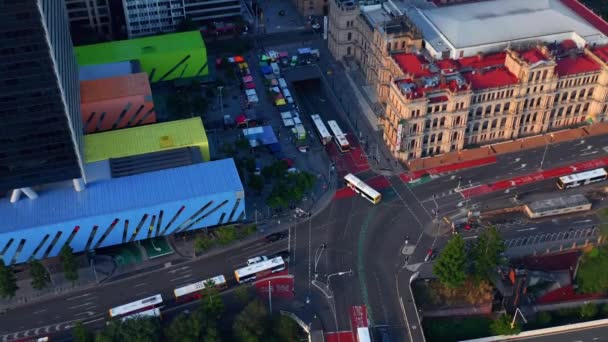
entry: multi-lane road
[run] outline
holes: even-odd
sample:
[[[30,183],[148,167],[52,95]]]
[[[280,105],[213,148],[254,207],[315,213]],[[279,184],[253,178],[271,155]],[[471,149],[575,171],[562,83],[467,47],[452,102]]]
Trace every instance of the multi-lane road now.
[[[389,186],[382,190],[383,201],[375,206],[358,196],[332,201],[329,206],[312,218],[291,224],[288,239],[267,243],[263,239],[208,257],[165,266],[134,277],[102,284],[96,287],[75,291],[11,310],[0,318],[0,340],[55,332],[70,326],[76,321],[84,321],[94,327],[102,326],[109,308],[129,301],[158,293],[169,299],[175,287],[222,274],[230,278],[234,269],[243,265],[249,257],[270,254],[289,249],[292,253],[289,268],[296,280],[295,305],[287,307],[307,321],[319,314],[326,331],[351,330],[348,309],[353,305],[367,304],[371,326],[386,328],[395,341],[424,341],[418,315],[408,284],[415,274],[411,270],[413,265],[422,263],[428,248],[440,248],[448,238],[435,229],[434,210],[439,210],[441,216],[458,213],[465,207],[482,207],[496,201],[509,201],[513,193],[498,192],[472,198],[467,202],[456,190],[538,171],[541,165],[544,169],[607,155],[608,136],[599,136],[498,157],[498,163],[440,176],[428,183],[410,188],[396,175],[388,178]],[[544,246],[551,243],[568,242],[594,236],[595,216],[582,218],[568,218],[530,223],[523,220],[500,228],[512,250],[526,246]],[[325,119],[345,119],[336,115],[321,87],[302,88],[299,97],[306,99],[301,108],[307,113],[321,113]],[[556,190],[552,180],[516,188],[522,201],[528,192],[550,192]],[[605,330],[599,328],[584,331],[584,341]],[[463,232],[464,237],[472,240],[479,231]],[[358,175],[364,179],[376,176],[371,170]],[[168,300],[166,309],[179,310],[175,304]],[[553,342],[564,336],[552,336]]]

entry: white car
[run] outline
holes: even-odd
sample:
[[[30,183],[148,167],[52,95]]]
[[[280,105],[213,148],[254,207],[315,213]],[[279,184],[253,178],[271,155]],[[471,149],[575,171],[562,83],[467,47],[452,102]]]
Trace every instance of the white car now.
[[[247,260],[247,264],[248,266],[256,263],[268,260],[268,257],[266,256],[256,256],[258,257],[251,258]]]

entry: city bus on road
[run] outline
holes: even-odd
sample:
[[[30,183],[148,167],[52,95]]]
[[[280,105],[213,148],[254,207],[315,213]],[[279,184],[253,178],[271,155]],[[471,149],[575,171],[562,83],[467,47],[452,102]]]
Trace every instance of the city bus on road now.
[[[109,317],[123,320],[125,319],[141,317],[148,317],[153,316],[160,317],[160,308],[163,303],[162,296],[159,294],[139,300],[109,309]]]
[[[332,137],[320,116],[320,115],[316,114],[312,114],[311,118],[316,128],[317,133],[323,145],[325,145],[332,141]]]
[[[335,120],[331,120],[327,122],[333,134],[335,139],[335,141],[339,149],[342,153],[345,153],[350,151],[350,145],[346,136],[342,131]]]
[[[582,172],[560,177],[557,182],[558,188],[563,189],[571,188],[589,184],[605,180],[608,176],[608,174],[604,168],[599,168],[594,170],[586,171]]]
[[[363,197],[374,204],[378,204],[381,200],[381,194],[377,191],[355,176],[349,173],[344,177],[345,185],[352,189],[357,193],[358,193]]]
[[[269,275],[285,270],[285,265],[284,261],[282,257],[279,256],[265,261],[261,261],[236,270],[233,272],[238,283],[244,283],[268,276]]]
[[[174,289],[174,294],[176,301],[184,301],[193,300],[201,298],[204,290],[210,288],[214,288],[221,291],[227,288],[227,284],[226,279],[223,275],[218,275],[218,276],[191,284]]]

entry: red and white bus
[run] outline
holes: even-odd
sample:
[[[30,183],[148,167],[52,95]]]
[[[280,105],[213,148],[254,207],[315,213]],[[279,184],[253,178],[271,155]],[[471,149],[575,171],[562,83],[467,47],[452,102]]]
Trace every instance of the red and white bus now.
[[[339,149],[342,153],[345,153],[350,151],[350,145],[346,136],[342,131],[335,120],[330,120],[329,122],[328,120],[328,125],[334,136],[335,143],[336,143]]]
[[[158,294],[156,295],[139,300],[110,309],[109,314],[110,318],[123,320],[132,318],[147,317],[161,317],[160,308],[163,303],[162,295]]]
[[[325,145],[332,141],[332,137],[322,120],[319,114],[312,114],[311,118],[314,124],[318,135],[323,145]]]
[[[212,278],[184,286],[174,289],[174,294],[176,301],[186,301],[198,299],[202,298],[202,291],[209,288],[215,288],[219,290],[223,290],[227,288],[227,284],[226,279],[223,275],[219,275]]]
[[[279,256],[268,260],[257,262],[243,268],[238,269],[234,271],[235,277],[238,282],[241,283],[252,281],[258,278],[262,278],[275,273],[285,270],[285,265],[284,261],[282,257]]]

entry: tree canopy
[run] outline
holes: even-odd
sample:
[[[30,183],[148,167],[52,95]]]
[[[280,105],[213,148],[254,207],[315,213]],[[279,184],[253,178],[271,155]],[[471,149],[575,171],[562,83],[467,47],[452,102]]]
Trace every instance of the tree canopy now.
[[[467,277],[466,268],[466,263],[467,257],[465,251],[465,245],[464,241],[460,235],[455,235],[448,243],[442,251],[434,264],[433,270],[434,274],[438,277],[441,283],[451,288],[457,288],[463,285]]]
[[[18,288],[17,283],[17,279],[12,267],[5,266],[4,262],[2,258],[0,258],[0,297],[5,298],[10,298],[14,297]]]
[[[73,283],[77,281],[79,277],[78,270],[78,264],[72,248],[67,244],[60,250],[60,258],[62,262],[63,266],[64,276],[65,278]]]
[[[578,285],[578,290],[582,293],[604,293],[608,292],[608,272],[605,271],[608,269],[608,248],[604,246],[602,247],[596,247],[581,257],[580,262],[576,276],[576,280]]]
[[[31,277],[32,277],[31,284],[33,288],[39,290],[43,289],[49,285],[50,281],[50,275],[40,261],[34,259],[29,262],[29,269]]]
[[[154,317],[152,318],[147,317],[145,318],[134,318],[123,321],[117,320],[111,320],[95,337],[95,342],[112,342],[116,341],[135,342],[148,342],[161,341],[162,334],[159,319]]]
[[[488,279],[491,273],[495,272],[500,260],[501,255],[506,249],[503,241],[498,231],[495,226],[489,226],[479,236],[471,252],[471,258],[473,261],[473,273],[477,279]]]

